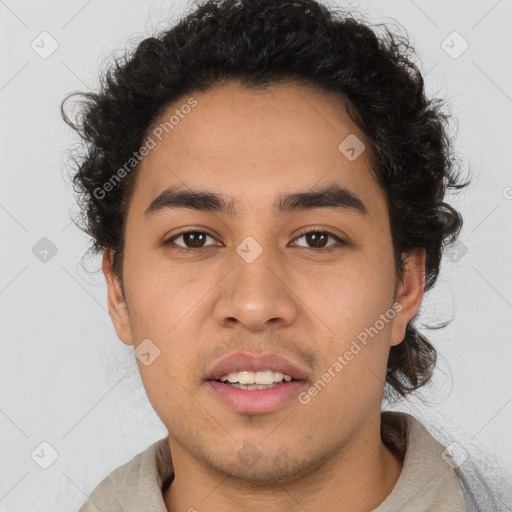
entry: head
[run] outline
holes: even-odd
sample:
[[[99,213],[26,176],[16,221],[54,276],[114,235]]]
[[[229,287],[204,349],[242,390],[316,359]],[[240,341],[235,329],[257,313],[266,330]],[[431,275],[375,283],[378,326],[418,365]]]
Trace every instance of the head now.
[[[426,98],[422,78],[407,40],[384,27],[381,32],[346,13],[338,14],[311,0],[209,0],[167,31],[142,41],[135,51],[106,72],[99,92],[86,94],[79,120],[71,125],[82,135],[86,147],[73,178],[83,215],[79,225],[92,237],[91,251],[103,254],[103,267],[109,290],[109,310],[120,340],[137,347],[148,338],[160,354],[150,365],[138,364],[150,401],[176,443],[207,464],[233,476],[263,480],[311,468],[352,437],[370,414],[379,411],[384,390],[402,397],[428,383],[435,365],[437,351],[413,325],[424,293],[436,284],[444,245],[454,241],[463,223],[460,214],[443,200],[447,189],[461,187],[441,101]],[[222,356],[241,351],[277,353],[305,369],[308,385],[300,399],[269,415],[241,415],[212,402],[204,378]],[[246,466],[239,455],[246,446],[257,446],[259,462]],[[292,411],[294,415],[269,437],[268,432]],[[319,379],[325,384],[310,392]]]

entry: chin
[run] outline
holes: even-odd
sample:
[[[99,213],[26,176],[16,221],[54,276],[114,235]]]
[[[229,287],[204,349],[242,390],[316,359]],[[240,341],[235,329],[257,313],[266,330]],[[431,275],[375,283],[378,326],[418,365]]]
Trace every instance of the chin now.
[[[279,484],[289,484],[295,482],[317,470],[330,459],[330,455],[325,454],[312,459],[310,454],[305,453],[300,456],[290,456],[291,450],[281,446],[278,451],[269,448],[269,453],[265,454],[250,442],[246,442],[242,448],[235,452],[230,451],[229,455],[220,455],[214,460],[204,461],[211,469],[220,475],[245,486],[264,487]]]

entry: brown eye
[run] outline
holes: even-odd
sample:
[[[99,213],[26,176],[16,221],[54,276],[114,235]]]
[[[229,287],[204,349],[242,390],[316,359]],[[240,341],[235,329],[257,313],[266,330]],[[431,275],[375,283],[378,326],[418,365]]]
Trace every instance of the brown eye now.
[[[206,237],[204,233],[198,232],[188,232],[183,235],[183,240],[185,241],[185,245],[189,247],[195,248],[202,247],[205,241]]]
[[[305,235],[308,244],[312,244],[314,248],[324,248],[328,240],[329,236],[324,233],[320,232],[312,232]]]
[[[311,230],[303,233],[295,240],[305,239],[306,245],[296,244],[301,247],[310,248],[319,252],[323,251],[330,252],[334,250],[336,245],[336,241],[340,245],[346,245],[346,242],[339,237],[330,232],[316,229],[318,230]],[[329,239],[333,239],[334,243],[327,245]]]
[[[184,249],[191,249],[189,250],[200,249],[205,247],[205,243],[207,238],[214,238],[206,232],[198,231],[187,231],[178,234],[174,236],[164,243],[167,245],[176,245]],[[174,242],[179,239],[182,238],[183,242],[182,244]]]

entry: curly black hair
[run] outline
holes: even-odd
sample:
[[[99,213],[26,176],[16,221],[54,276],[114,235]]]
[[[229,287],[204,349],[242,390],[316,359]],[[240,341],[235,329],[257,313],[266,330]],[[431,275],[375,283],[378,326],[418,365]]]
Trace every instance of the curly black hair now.
[[[255,89],[286,82],[309,86],[344,98],[351,119],[362,129],[370,156],[371,170],[386,195],[392,235],[397,278],[403,276],[405,256],[410,249],[425,248],[425,292],[432,288],[438,276],[444,246],[454,242],[462,226],[462,216],[443,200],[448,188],[459,189],[469,184],[460,182],[460,167],[449,132],[450,116],[443,111],[444,100],[426,97],[423,79],[407,36],[390,30],[385,24],[374,25],[340,8],[330,8],[313,0],[210,0],[199,4],[172,27],[155,37],[145,38],[135,49],[113,63],[100,79],[99,92],[82,93],[77,119],[73,122],[65,112],[66,97],[61,108],[65,121],[77,131],[86,149],[74,160],[76,172],[72,178],[81,214],[77,226],[93,238],[90,250],[96,254],[108,248],[114,252],[113,269],[121,283],[126,212],[137,173],[137,166],[106,193],[104,186],[138,151],[153,123],[165,107],[187,94],[230,81]],[[390,349],[386,382],[390,395],[404,396],[426,384],[432,376],[437,356],[435,348],[414,326],[417,315],[407,326],[404,341]]]

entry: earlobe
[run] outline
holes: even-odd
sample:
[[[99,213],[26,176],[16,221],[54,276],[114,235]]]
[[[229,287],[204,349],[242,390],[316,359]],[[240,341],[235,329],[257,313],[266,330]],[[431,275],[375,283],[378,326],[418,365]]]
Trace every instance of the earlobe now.
[[[107,285],[108,295],[108,311],[119,339],[124,343],[128,345],[133,344],[127,305],[123,296],[121,285],[113,270],[113,249],[105,248],[103,253],[102,264],[102,268]]]
[[[399,284],[395,302],[400,305],[396,309],[397,312],[393,322],[391,345],[398,345],[405,337],[406,329],[407,325],[412,319],[420,307],[424,295],[425,277],[425,259],[426,253],[425,249],[417,249],[407,253],[404,257],[404,274]]]

